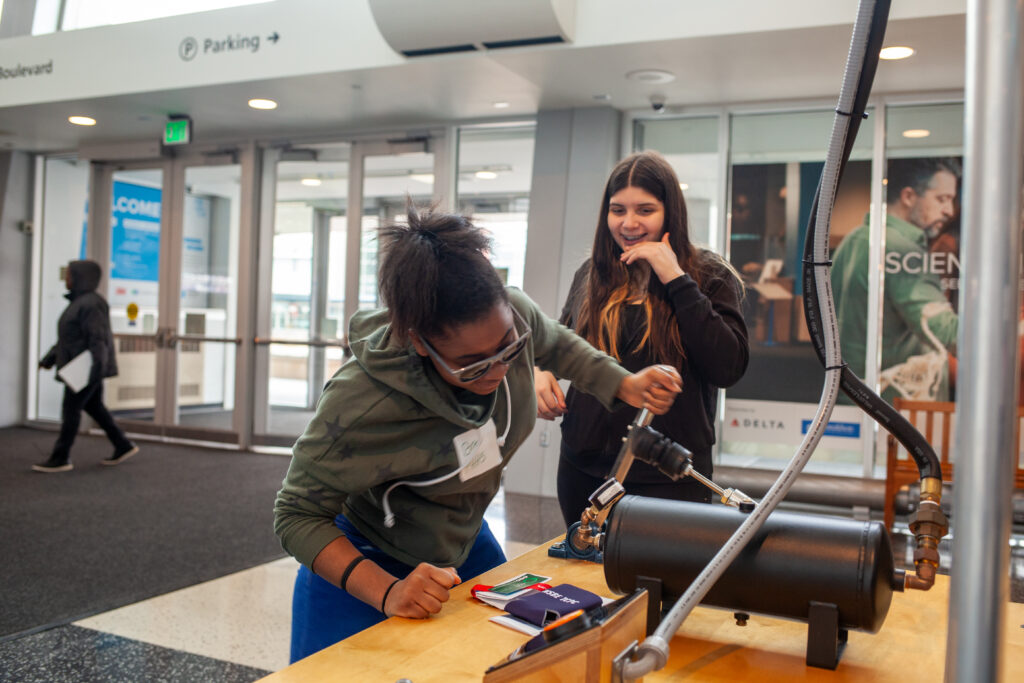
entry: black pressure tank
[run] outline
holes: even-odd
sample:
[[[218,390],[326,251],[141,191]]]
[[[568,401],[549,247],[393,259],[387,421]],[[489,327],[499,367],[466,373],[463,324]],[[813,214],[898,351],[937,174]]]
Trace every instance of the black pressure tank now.
[[[890,538],[881,523],[775,511],[704,598],[703,604],[735,610],[807,621],[810,601],[837,605],[840,628],[875,632],[881,627],[890,605],[895,585],[902,589],[902,572],[896,573]],[[730,507],[626,495],[616,504],[608,520],[604,551],[604,567],[607,584],[616,593],[630,593],[635,589],[637,575],[661,579],[667,608],[679,597],[743,521],[747,514]]]

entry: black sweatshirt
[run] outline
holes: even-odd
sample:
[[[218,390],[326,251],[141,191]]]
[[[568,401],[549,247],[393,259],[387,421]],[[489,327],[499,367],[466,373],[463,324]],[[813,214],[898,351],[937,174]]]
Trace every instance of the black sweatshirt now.
[[[668,413],[654,418],[651,427],[692,451],[694,468],[706,476],[712,475],[711,447],[715,442],[714,424],[718,389],[735,384],[744,375],[749,359],[748,335],[740,307],[741,285],[724,264],[713,262],[705,274],[703,292],[689,275],[681,276],[665,284],[668,299],[677,319],[686,359],[678,369],[682,378],[683,388]],[[566,400],[568,409],[562,421],[562,455],[577,468],[595,477],[604,478],[609,475],[629,425],[637,415],[637,409],[627,405],[610,413],[595,399],[570,387]],[[623,366],[633,372],[665,360],[654,357],[650,342],[638,353],[636,347],[642,336],[643,310],[640,304],[625,307],[618,342]],[[590,265],[589,260],[577,271],[560,322],[574,328]],[[664,482],[668,478],[646,463],[634,462],[626,482]]]

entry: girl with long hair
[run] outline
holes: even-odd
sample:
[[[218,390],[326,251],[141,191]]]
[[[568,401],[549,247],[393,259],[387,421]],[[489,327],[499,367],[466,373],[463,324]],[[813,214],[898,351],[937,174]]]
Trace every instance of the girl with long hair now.
[[[666,415],[655,418],[651,427],[691,450],[695,469],[706,476],[712,475],[711,448],[715,440],[714,425],[718,389],[736,383],[746,370],[749,357],[748,337],[740,307],[744,287],[736,271],[714,252],[694,246],[689,237],[686,205],[676,173],[660,154],[648,151],[628,156],[613,169],[605,188],[591,255],[576,274],[560,320],[593,345],[617,359],[628,369],[663,363],[679,369],[684,389]],[[609,415],[590,397],[573,385],[564,397],[554,373],[535,370],[539,418],[552,419],[563,414],[558,484],[559,502],[567,525],[579,520],[589,495],[609,474],[635,410],[624,406]],[[635,461],[625,484],[627,493],[682,500],[710,501],[710,492],[691,478],[675,483],[649,465]]]

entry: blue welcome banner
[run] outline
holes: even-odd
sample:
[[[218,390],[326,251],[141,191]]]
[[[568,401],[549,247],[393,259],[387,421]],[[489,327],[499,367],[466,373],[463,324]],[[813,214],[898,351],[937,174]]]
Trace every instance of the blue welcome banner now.
[[[161,190],[136,184],[114,181],[111,210],[112,222],[111,240],[112,258],[111,278],[157,282],[159,277]]]

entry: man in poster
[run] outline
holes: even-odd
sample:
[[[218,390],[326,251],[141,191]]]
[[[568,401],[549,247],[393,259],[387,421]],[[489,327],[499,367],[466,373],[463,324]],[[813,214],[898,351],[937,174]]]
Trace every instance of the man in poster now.
[[[929,242],[938,237],[955,216],[960,164],[953,158],[893,159],[889,165],[887,189],[880,383],[883,397],[890,401],[897,395],[918,400],[951,400],[950,370],[955,371],[955,348],[959,320],[942,289],[942,278],[955,270],[957,254],[943,250],[929,251]],[[835,296],[843,358],[857,376],[864,377],[867,335],[869,252],[869,230],[867,216],[864,223],[846,236],[835,251],[831,279]]]

